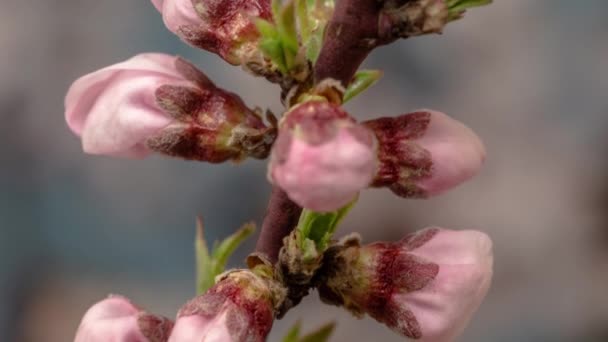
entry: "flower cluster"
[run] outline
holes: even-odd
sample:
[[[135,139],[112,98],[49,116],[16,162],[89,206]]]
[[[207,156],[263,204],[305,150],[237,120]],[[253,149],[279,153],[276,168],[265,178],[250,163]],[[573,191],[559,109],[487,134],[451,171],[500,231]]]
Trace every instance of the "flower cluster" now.
[[[75,342],[127,341],[132,342],[181,342],[190,341],[213,342],[238,341],[257,342],[264,341],[272,326],[274,318],[274,301],[277,296],[269,282],[247,270],[236,270],[221,276],[216,285],[203,295],[194,298],[188,302],[179,310],[175,323],[169,319],[147,313],[134,305],[126,298],[119,296],[112,296],[92,306],[84,316],[76,334]]]
[[[349,237],[327,251],[325,263],[317,281],[321,299],[330,304],[343,306],[357,316],[367,314],[402,335],[424,341],[451,341],[460,334],[483,299],[490,285],[492,273],[492,244],[487,235],[477,231],[453,231],[437,228],[428,228],[410,235],[395,243],[379,242],[361,246],[357,237]]]
[[[397,2],[372,0],[357,2],[343,0],[334,11],[334,0],[289,0],[283,7],[280,1],[260,0],[152,0],[169,30],[191,45],[217,54],[225,60],[281,84],[286,109],[279,121],[271,112],[248,107],[239,96],[217,86],[193,64],[179,57],[149,52],[81,77],[72,84],[65,99],[65,115],[69,128],[81,138],[83,150],[88,153],[140,159],[155,153],[184,159],[215,163],[269,158],[267,177],[285,198],[272,213],[301,214],[300,221],[281,236],[264,235],[284,242],[274,256],[255,254],[249,270],[228,271],[214,279],[241,237],[219,245],[220,257],[203,249],[201,264],[212,268],[198,274],[207,276],[201,294],[180,308],[175,322],[143,311],[124,297],[112,296],[94,305],[85,315],[76,334],[76,342],[115,341],[265,341],[274,321],[299,302],[311,287],[317,288],[323,302],[344,307],[358,317],[367,314],[405,337],[429,341],[450,341],[460,334],[484,297],[490,285],[492,273],[492,245],[488,236],[480,232],[428,228],[396,242],[377,242],[363,246],[357,235],[334,241],[335,228],[365,188],[385,188],[402,198],[425,198],[438,195],[472,178],[480,169],[486,156],[482,141],[472,130],[444,113],[425,109],[410,113],[358,122],[341,104],[363,91],[381,73],[372,71],[349,76],[351,66],[342,68],[336,65],[339,49],[356,52],[358,64],[375,45],[402,37],[440,32],[449,21],[458,19],[467,8],[483,2],[445,0]],[[340,36],[340,18],[331,23],[332,14],[349,18],[367,15],[360,25],[348,22],[353,31]],[[333,70],[352,81],[346,85],[342,77],[315,79]],[[316,67],[317,59],[330,55],[332,62]],[[356,35],[369,34],[365,47]],[[332,40],[324,50],[323,39]],[[356,2],[361,9],[347,7]],[[351,37],[353,42],[338,41]]]

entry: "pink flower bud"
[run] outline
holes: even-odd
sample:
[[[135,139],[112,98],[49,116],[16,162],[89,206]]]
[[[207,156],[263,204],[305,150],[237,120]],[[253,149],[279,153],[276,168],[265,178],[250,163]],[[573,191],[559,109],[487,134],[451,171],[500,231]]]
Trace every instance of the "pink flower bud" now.
[[[360,190],[370,185],[376,168],[375,144],[372,132],[357,124],[339,106],[326,102],[315,101],[305,103],[294,108],[282,122],[279,136],[273,150],[269,170],[269,178],[286,192],[291,199],[301,206],[316,211],[323,212],[336,210],[352,201]]]
[[[83,150],[88,153],[138,158],[143,158],[153,151],[188,159],[215,162],[221,162],[229,159],[238,160],[248,156],[264,159],[268,154],[275,134],[275,129],[266,127],[258,114],[248,109],[239,97],[217,87],[201,72],[188,62],[180,58],[161,54],[141,54],[121,63],[100,70],[80,78],[71,86],[65,101],[67,122],[72,131],[82,137]]]
[[[485,158],[485,149],[479,137],[466,126],[442,113],[428,110],[423,110],[393,118],[386,117],[368,121],[362,124],[373,130],[379,142],[378,154],[380,165],[374,179],[372,186],[379,187],[385,186],[401,197],[426,197],[436,195],[456,186],[474,176],[480,169]]]
[[[429,228],[408,236],[398,243],[379,242],[360,247],[356,241],[351,240],[339,246],[333,247],[327,252],[318,287],[322,299],[329,304],[342,305],[359,317],[366,313],[395,331],[410,338],[436,342],[451,341],[461,334],[486,294],[491,282],[493,257],[491,240],[483,233],[476,231],[454,231],[437,228]]]
[[[75,342],[102,342],[113,341],[136,342],[162,342],[167,340],[173,326],[173,322],[163,317],[149,314],[133,305],[127,298],[120,296],[110,296],[90,308],[82,319],[75,338]]]
[[[266,282],[246,269],[228,273],[221,279],[205,294],[194,298],[180,309],[175,327],[168,341],[173,342],[194,341],[201,342],[238,342],[242,341],[255,342],[263,342],[269,333],[274,320],[273,293]]]
[[[270,0],[152,0],[153,4],[162,14],[163,19],[168,29],[190,44],[218,54],[231,64],[240,64],[257,49],[259,34],[253,20],[255,18],[271,19]]]

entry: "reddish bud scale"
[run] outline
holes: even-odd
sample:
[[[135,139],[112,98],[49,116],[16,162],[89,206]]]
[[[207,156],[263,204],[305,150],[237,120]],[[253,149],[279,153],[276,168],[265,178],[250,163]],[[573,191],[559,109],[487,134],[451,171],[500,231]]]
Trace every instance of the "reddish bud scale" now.
[[[177,60],[180,65],[177,69],[185,78],[195,83],[196,87],[164,85],[156,90],[157,103],[166,113],[175,118],[178,122],[169,126],[156,136],[148,139],[147,144],[150,149],[169,155],[188,159],[219,163],[230,159],[235,160],[240,160],[248,156],[259,158],[266,158],[270,151],[270,147],[276,135],[274,127],[267,128],[260,117],[248,108],[238,96],[217,87],[195,68],[187,66],[185,61]]]
[[[140,330],[145,337],[151,342],[166,342],[169,336],[169,333],[172,329],[174,325],[173,321],[161,316],[154,315],[143,312],[139,314],[137,322]]]
[[[219,55],[231,64],[237,65],[242,63],[244,58],[257,49],[257,42],[259,34],[252,18],[257,17],[271,21],[272,16],[269,1],[259,0],[216,0],[210,1],[194,0],[193,5],[199,16],[203,20],[200,26],[190,25],[184,25],[179,28],[180,36],[191,44]]]
[[[373,182],[372,187],[388,187],[396,194],[403,197],[424,197],[425,193],[416,186],[416,181],[430,177],[433,164],[431,154],[416,144],[412,140],[419,138],[425,133],[430,122],[431,113],[427,112],[417,112],[401,116],[395,118],[387,117],[372,120],[362,123],[373,131],[378,141],[378,151],[379,167]]]
[[[417,236],[409,237],[397,243],[391,243],[381,242],[361,247],[357,244],[332,247],[327,253],[317,286],[322,300],[333,305],[344,306],[354,314],[360,316],[366,313],[378,321],[385,324],[405,336],[412,338],[420,338],[422,334],[421,328],[414,314],[407,308],[395,301],[395,295],[417,291],[428,285],[437,275],[439,271],[439,265],[422,260],[408,252],[430,240],[439,231],[430,229]]]
[[[183,306],[178,313],[178,321],[181,317],[196,316],[212,319],[226,313],[225,325],[232,341],[260,342],[265,340],[272,327],[274,316],[274,310],[272,292],[259,278],[248,271],[238,271],[229,274],[221,280],[205,294],[194,298]]]

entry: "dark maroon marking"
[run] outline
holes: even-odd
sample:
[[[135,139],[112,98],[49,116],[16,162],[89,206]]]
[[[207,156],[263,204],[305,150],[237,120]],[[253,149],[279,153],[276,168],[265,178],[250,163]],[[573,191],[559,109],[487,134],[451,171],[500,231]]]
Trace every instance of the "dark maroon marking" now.
[[[175,61],[175,65],[177,72],[181,75],[186,79],[193,82],[202,88],[207,89],[215,88],[215,84],[201,71],[192,63],[178,56]]]
[[[403,241],[395,243],[380,242],[364,247],[366,249],[374,249],[377,254],[375,261],[376,268],[373,272],[372,286],[366,291],[367,296],[364,300],[364,309],[370,316],[409,337],[418,338],[422,335],[419,325],[413,313],[402,304],[396,302],[395,294],[415,292],[422,289],[435,279],[439,271],[439,265],[422,260],[414,255],[407,253]],[[431,239],[436,232],[432,229],[419,236],[408,240],[414,246],[419,247]]]
[[[415,182],[430,176],[432,169],[432,157],[429,152],[417,145],[413,140],[422,137],[426,131],[430,122],[431,113],[427,112],[416,112],[396,117],[385,117],[364,122],[363,125],[374,131],[379,144],[378,152],[379,168],[372,184],[375,187],[388,187],[396,194],[402,197],[424,197],[424,193],[416,186]]]
[[[420,247],[432,239],[441,230],[438,228],[429,228],[419,231],[415,232],[406,236],[399,242],[406,250],[411,251]]]
[[[244,340],[249,341],[248,337],[254,337],[255,341],[264,341],[272,328],[274,317],[272,304],[269,298],[269,294],[260,294],[260,299],[252,300],[246,297],[242,292],[248,284],[245,283],[238,285],[235,280],[228,277],[213,287],[205,294],[192,299],[181,308],[178,313],[178,318],[195,315],[211,318],[222,313],[222,310],[228,310],[227,320],[226,324],[229,332],[235,340]]]
[[[166,342],[170,335],[174,325],[173,321],[172,321],[167,318],[160,316],[149,314],[145,312],[141,312],[138,316],[137,321],[140,330],[143,335],[151,342]]]
[[[200,109],[211,97],[211,93],[197,88],[180,86],[166,85],[161,85],[155,92],[156,102],[164,111],[176,119],[185,122],[197,119],[194,116]]]
[[[152,150],[171,156],[178,157],[189,160],[195,160],[213,163],[220,163],[231,159],[238,158],[241,152],[233,149],[223,149],[215,144],[218,135],[216,131],[211,130],[207,130],[197,126],[190,126],[184,129],[165,130],[158,135],[147,140],[146,145]]]
[[[386,325],[393,330],[403,335],[413,339],[419,339],[423,336],[421,327],[417,319],[412,311],[396,303],[392,302],[385,307],[386,311],[382,320],[378,319],[378,320]]]

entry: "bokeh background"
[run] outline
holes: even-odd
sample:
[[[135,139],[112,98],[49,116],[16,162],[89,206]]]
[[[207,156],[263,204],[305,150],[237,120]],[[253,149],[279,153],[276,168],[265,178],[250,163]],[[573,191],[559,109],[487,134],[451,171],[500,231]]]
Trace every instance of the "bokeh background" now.
[[[398,238],[413,230],[434,224],[455,229],[478,228],[492,235],[495,248],[495,275],[492,289],[461,341],[608,341],[608,33],[608,2],[601,0],[498,0],[491,6],[470,11],[465,19],[449,26],[443,35],[410,39],[376,51],[365,65],[386,70],[381,83],[348,106],[359,119],[382,115],[396,115],[425,106],[445,111],[472,127],[486,142],[489,157],[478,178],[439,198],[421,201],[399,199],[384,190],[366,191],[340,232],[361,231],[367,241]],[[122,293],[152,311],[172,317],[181,304],[193,295],[193,242],[195,214],[204,215],[209,239],[221,238],[248,220],[261,221],[269,193],[264,162],[248,161],[240,165],[211,165],[156,157],[138,162],[83,155],[78,139],[70,133],[63,119],[63,97],[70,83],[80,75],[147,51],[161,51],[190,58],[221,86],[241,94],[247,103],[281,110],[276,88],[223,63],[218,57],[189,47],[167,31],[152,5],[147,0],[115,1],[73,0],[50,1],[1,0],[0,11],[0,342],[70,342],[83,313],[89,306],[109,293]],[[359,322],[338,308],[321,306],[315,293],[277,325],[269,341],[277,341],[298,318],[310,329],[332,318],[339,322],[334,341],[400,341],[396,335],[367,318]],[[235,267],[253,246],[253,238],[232,261]]]

